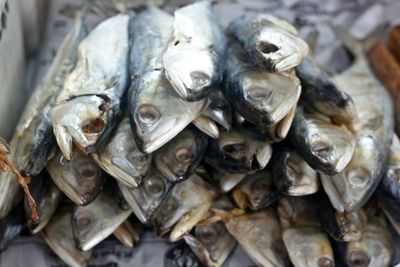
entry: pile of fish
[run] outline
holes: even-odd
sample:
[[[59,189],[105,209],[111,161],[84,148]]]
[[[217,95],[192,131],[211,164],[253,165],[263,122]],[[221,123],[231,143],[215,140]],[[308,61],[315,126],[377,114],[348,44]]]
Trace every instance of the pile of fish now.
[[[158,8],[148,8],[135,15],[120,14],[107,18],[88,33],[85,27],[85,9],[78,14],[73,27],[63,41],[50,68],[28,103],[8,149],[1,147],[24,177],[30,177],[29,188],[36,203],[39,219],[31,220],[31,209],[12,173],[5,171],[0,178],[1,250],[5,248],[27,226],[32,234],[41,232],[46,243],[66,264],[83,267],[90,260],[92,248],[113,234],[124,244],[131,247],[138,245],[145,225],[153,227],[159,236],[170,242],[185,242],[205,266],[221,266],[238,243],[254,262],[260,266],[334,266],[390,266],[394,256],[393,230],[400,234],[400,141],[394,133],[393,104],[385,89],[373,76],[364,53],[376,38],[376,32],[361,43],[342,29],[334,27],[337,34],[354,58],[353,65],[332,77],[318,67],[307,44],[290,23],[267,14],[234,20],[226,30],[221,27],[209,1],[201,1],[177,9],[172,15]]]

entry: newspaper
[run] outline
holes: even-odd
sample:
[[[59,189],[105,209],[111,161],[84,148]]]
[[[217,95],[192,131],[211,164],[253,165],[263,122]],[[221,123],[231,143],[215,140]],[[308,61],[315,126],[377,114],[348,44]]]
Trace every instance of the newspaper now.
[[[259,13],[269,13],[288,20],[299,28],[301,36],[305,38],[312,32],[318,32],[318,41],[314,53],[318,61],[324,68],[333,73],[341,69],[350,62],[347,54],[335,36],[330,27],[330,22],[350,29],[351,33],[360,38],[364,37],[374,30],[377,25],[388,22],[392,25],[400,24],[400,1],[396,0],[375,1],[371,0],[336,0],[332,1],[308,0],[304,1],[298,0],[236,0],[216,0],[215,10],[223,26],[227,26],[231,20],[244,16],[253,16]],[[94,249],[93,256],[89,266],[138,266],[142,267],[165,266],[175,266],[173,264],[182,253],[190,253],[182,243],[172,244],[166,242],[157,237],[153,232],[147,232],[138,247],[131,249],[125,247],[112,237],[104,241]],[[72,24],[70,11],[81,6],[84,0],[52,0],[49,4],[45,34],[35,69],[37,70],[31,83],[33,88],[40,80],[49,66],[63,38]],[[66,265],[54,255],[46,245],[39,234],[35,236],[23,236],[16,239],[8,249],[0,255],[0,266],[50,266],[55,267]],[[223,267],[244,267],[255,266],[248,257],[238,245]],[[95,14],[91,14],[88,20],[89,27],[93,27],[101,19]],[[197,261],[187,262],[185,266],[198,266]],[[399,254],[399,240],[397,240],[397,255]],[[396,264],[400,261],[398,255],[395,260]],[[166,9],[174,7],[167,4]],[[186,2],[181,0],[178,3]]]

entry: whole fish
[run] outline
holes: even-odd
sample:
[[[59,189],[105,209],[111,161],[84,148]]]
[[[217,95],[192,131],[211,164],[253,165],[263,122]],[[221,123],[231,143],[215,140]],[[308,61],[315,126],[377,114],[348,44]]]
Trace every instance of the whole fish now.
[[[61,152],[58,152],[56,156],[47,164],[47,169],[53,181],[63,193],[77,205],[86,205],[93,201],[101,191],[105,179],[105,175],[102,170],[91,157],[85,156],[82,152],[77,149],[74,149],[70,161],[66,161]]]
[[[128,54],[129,50],[128,39],[128,27],[130,19],[128,15],[117,15],[102,22],[78,45],[78,59],[74,70],[66,76],[63,89],[57,97],[56,105],[51,112],[51,118],[57,142],[66,159],[70,160],[72,156],[72,149],[73,143],[81,149],[86,154],[93,152],[96,144],[100,143],[107,138],[121,113],[121,102],[128,85]]]
[[[82,266],[87,266],[89,261],[91,257],[92,251],[82,251],[78,249],[75,245],[71,221],[72,217],[72,206],[64,206],[59,208],[55,215],[53,216],[48,225],[44,228],[42,232],[44,240],[54,253],[67,264],[71,266],[77,267]]]
[[[107,194],[106,192],[102,192],[93,202],[86,206],[76,206],[73,211],[72,218],[72,225],[73,233],[77,248],[83,251],[88,251],[98,244],[110,235],[131,215],[132,211],[130,208],[123,210],[118,204],[112,196],[112,194]]]
[[[164,206],[169,197],[174,184],[167,178],[156,168],[152,166],[147,173],[143,180],[142,186],[137,188],[130,188],[118,181],[118,185],[125,199],[133,210],[133,211],[136,216],[142,223],[146,223],[153,219],[156,215]]]
[[[212,181],[218,185],[221,192],[229,192],[247,176],[247,174],[243,173],[230,173],[223,170],[218,169],[214,168],[211,168],[211,173]]]
[[[260,211],[231,217],[225,223],[225,225],[228,230],[236,239],[243,249],[256,265],[261,266],[289,266],[286,249],[282,240],[282,230],[275,210],[269,207]]]
[[[302,85],[302,93],[301,97],[316,110],[332,118],[338,122],[350,122],[357,118],[357,111],[351,96],[348,94],[338,89],[327,73],[320,68],[312,57],[306,57],[296,68],[296,73],[300,80]]]
[[[280,195],[280,193],[274,183],[271,170],[267,169],[263,170],[247,176],[235,188],[232,194],[235,201],[239,208],[244,209],[249,209],[257,211],[269,206],[277,200]]]
[[[392,144],[387,158],[386,163],[383,174],[381,186],[386,193],[393,198],[397,200],[398,203],[400,203],[400,141],[397,135],[394,133]]]
[[[355,137],[351,131],[344,125],[337,125],[333,123],[329,117],[306,107],[299,106],[296,113],[289,135],[294,146],[304,159],[313,169],[329,174],[335,174],[343,170],[350,161],[352,157],[355,147]]]
[[[110,175],[130,187],[137,187],[141,185],[143,179],[150,167],[152,156],[141,152],[134,140],[128,117],[124,117],[116,128],[114,133],[108,142],[104,147],[102,145],[96,152],[92,154],[93,158],[100,167]]]
[[[270,143],[264,141],[254,133],[243,129],[235,129],[233,128],[229,131],[221,131],[218,139],[210,139],[207,151],[204,158],[205,162],[216,168],[232,173],[253,173],[264,168],[270,160],[272,153],[272,148]]]
[[[364,48],[372,43],[380,33],[381,28],[371,34],[363,44],[342,29],[336,28],[337,35],[354,56],[355,60],[351,66],[343,72],[335,76],[334,80],[338,88],[349,94],[353,98],[358,114],[358,120],[351,124],[357,137],[355,149],[350,162],[343,171],[334,176],[321,178],[323,186],[335,208],[341,211],[350,211],[358,208],[365,204],[375,190],[381,179],[384,165],[392,141],[394,130],[394,124],[393,103],[388,93],[385,89],[374,76],[369,66],[368,61],[364,53]]]
[[[173,139],[154,153],[154,161],[155,165],[162,174],[173,182],[180,182],[185,180],[192,175],[199,164],[207,148],[208,139],[205,135],[193,128],[186,128]]]
[[[135,247],[139,244],[140,240],[141,239],[145,229],[144,230],[144,225],[142,224],[135,218],[132,219],[128,218],[125,222],[120,225],[113,233],[113,234],[121,243],[127,247],[131,248]]]
[[[318,217],[321,225],[325,231],[329,233],[332,238],[339,242],[343,242],[356,241],[360,239],[364,230],[365,225],[367,219],[364,211],[360,209],[355,211],[347,212],[340,212],[334,209],[334,208],[325,197],[321,200],[320,198],[318,201],[320,205],[317,210]]]
[[[18,144],[15,148],[15,152],[18,165],[22,174],[28,176],[37,176],[46,165],[56,141],[54,136],[50,113],[55,103],[57,97],[64,85],[65,76],[69,73],[76,63],[78,45],[87,34],[85,26],[83,22],[85,11],[81,11],[77,16],[71,30],[66,36],[58,49],[52,64],[40,83],[35,89],[26,106],[23,114],[18,124],[15,134],[20,137]]]
[[[309,51],[308,44],[298,37],[298,33],[294,26],[288,22],[266,14],[260,14],[249,18],[241,18],[234,21],[229,25],[228,30],[231,33],[240,41],[247,53],[252,63],[258,67],[263,68],[270,72],[280,72],[288,70],[294,67],[300,63],[302,59],[308,55]]]
[[[307,266],[314,267],[331,267],[335,266],[335,262],[333,252],[327,233],[322,230],[319,224],[316,212],[316,206],[313,198],[307,197],[284,197],[279,200],[278,212],[283,230],[282,238],[287,249],[290,259],[294,266],[299,267]]]
[[[41,231],[48,223],[54,214],[63,196],[62,192],[54,183],[46,171],[42,171],[39,176],[33,177],[31,182],[29,184],[29,188],[33,198],[34,198],[37,205],[37,209],[39,217],[39,222],[34,222],[30,220],[32,212],[31,208],[25,196],[25,215],[28,220],[28,227],[31,233],[35,234]]]
[[[287,195],[294,196],[301,196],[313,194],[317,192],[320,188],[320,184],[317,172],[308,165],[306,161],[294,150],[287,149],[285,150],[281,150],[277,153],[273,162],[273,170],[272,172],[275,184],[281,192]]]
[[[183,237],[185,241],[203,264],[210,267],[214,267],[221,266],[225,261],[236,245],[236,242],[233,236],[228,232],[226,228],[222,222],[219,222],[208,225],[199,225],[194,228],[193,234],[185,234]]]
[[[232,121],[232,109],[230,104],[223,94],[219,88],[212,89],[208,97],[209,101],[209,105],[206,108],[202,113],[205,116],[211,119],[223,127],[227,130],[231,129]]]
[[[149,8],[132,19],[129,30],[132,37],[130,56],[131,75],[133,81],[128,94],[128,103],[130,123],[137,143],[140,149],[146,153],[150,153],[156,150],[172,139],[197,117],[206,105],[206,100],[191,103],[185,101],[176,95],[168,80],[164,76],[160,60],[164,48],[172,32],[173,18],[167,13],[161,10],[154,8]]]
[[[219,137],[219,130],[217,124],[211,119],[204,115],[200,115],[192,122],[194,126],[195,126],[201,131],[210,137],[215,139]]]
[[[23,210],[23,205],[17,205],[8,215],[0,220],[0,253],[6,250],[14,239],[26,228],[26,221]]]
[[[394,241],[386,223],[385,218],[380,215],[374,215],[368,214],[368,222],[365,227],[365,229],[360,240],[358,241],[353,241],[346,244],[345,258],[349,267],[370,267],[377,266],[384,267],[393,266],[394,252]]]
[[[222,80],[225,54],[226,41],[224,32],[221,26],[219,25],[218,20],[212,9],[211,1],[201,1],[196,3],[190,4],[175,11],[174,14],[173,33],[168,43],[162,58],[166,76],[170,81],[175,90],[179,96],[188,101],[197,101],[205,98],[209,93],[212,87],[219,84]]]
[[[227,53],[226,73],[224,93],[236,111],[248,121],[256,125],[269,125],[277,123],[285,117],[292,109],[296,104],[300,96],[301,88],[300,82],[293,71],[276,73],[269,73],[264,70],[255,68],[248,60],[245,52],[239,43],[235,39],[230,39],[228,44]]]
[[[213,201],[217,194],[216,190],[209,184],[196,174],[194,174],[187,180],[185,182],[176,184],[164,208],[155,219],[157,229],[160,235],[164,236],[168,233],[169,240],[173,242],[178,240],[191,231],[191,230],[198,222],[204,218],[211,206]]]

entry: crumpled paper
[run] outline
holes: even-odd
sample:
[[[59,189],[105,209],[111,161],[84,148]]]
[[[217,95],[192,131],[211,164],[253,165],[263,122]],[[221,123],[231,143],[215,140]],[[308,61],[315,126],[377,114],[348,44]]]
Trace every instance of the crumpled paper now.
[[[293,23],[299,30],[302,37],[307,38],[311,32],[318,31],[318,41],[314,53],[319,63],[331,73],[335,73],[350,63],[348,56],[335,36],[329,25],[331,23],[342,26],[348,29],[358,38],[363,38],[373,31],[377,25],[388,23],[392,25],[400,25],[400,1],[396,0],[336,0],[332,1],[308,0],[251,0],[219,0],[215,6],[216,12],[223,26],[227,26],[233,19],[243,16],[252,16],[259,13],[269,13],[285,19]],[[95,248],[90,266],[138,266],[142,267],[165,266],[171,266],[187,248],[182,243],[174,244],[167,243],[158,238],[153,232],[147,232],[144,238],[138,247],[133,249],[126,248],[113,238],[109,238]],[[52,60],[59,45],[73,23],[69,15],[72,10],[80,6],[85,0],[54,0],[50,2],[44,40],[37,61],[35,79],[29,84],[36,85],[44,74]],[[16,239],[6,252],[0,253],[0,266],[66,266],[47,247],[39,234],[35,236],[24,236]],[[230,267],[236,267],[255,266],[248,257],[238,245],[223,266]],[[95,14],[91,14],[88,20],[89,28],[94,25],[100,20]],[[400,255],[400,242],[397,237],[397,254]],[[197,266],[195,262],[187,262],[189,266]],[[395,262],[400,262],[400,257],[397,255]],[[180,0],[179,3],[188,2]],[[159,4],[163,1],[155,1]]]

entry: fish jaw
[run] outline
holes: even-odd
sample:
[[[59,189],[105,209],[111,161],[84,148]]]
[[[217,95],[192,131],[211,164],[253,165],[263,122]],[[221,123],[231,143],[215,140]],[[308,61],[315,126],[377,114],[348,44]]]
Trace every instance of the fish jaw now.
[[[200,130],[204,133],[206,134],[210,137],[216,139],[219,137],[219,132],[218,127],[213,120],[212,120],[205,116],[201,115],[195,119],[192,123]]]
[[[72,156],[72,144],[74,143],[86,154],[93,152],[94,147],[105,129],[106,123],[102,109],[107,103],[103,98],[96,96],[81,96],[53,108],[51,115],[55,134],[57,142],[64,156],[68,160],[70,160]]]
[[[196,50],[192,51],[188,50],[184,51],[173,51],[176,49],[171,49],[166,52],[163,57],[164,65],[165,69],[164,70],[166,76],[170,81],[177,94],[182,98],[188,101],[198,101],[205,98],[209,93],[213,83],[214,69],[214,63],[212,59],[212,55],[206,51]],[[196,68],[190,69],[194,62],[196,62]]]

